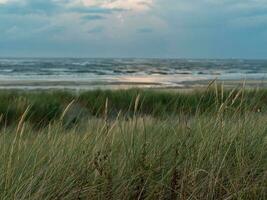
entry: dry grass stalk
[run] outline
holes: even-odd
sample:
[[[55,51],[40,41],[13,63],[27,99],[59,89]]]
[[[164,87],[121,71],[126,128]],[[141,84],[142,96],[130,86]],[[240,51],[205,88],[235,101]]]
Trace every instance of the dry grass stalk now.
[[[70,109],[71,107],[75,102],[75,100],[72,100],[66,107],[63,112],[60,118],[61,122],[62,121],[67,113]]]

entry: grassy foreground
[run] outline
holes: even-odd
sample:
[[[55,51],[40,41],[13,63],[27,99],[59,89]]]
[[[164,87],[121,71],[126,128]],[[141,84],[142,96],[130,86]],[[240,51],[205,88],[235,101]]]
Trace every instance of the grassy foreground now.
[[[241,89],[229,91],[217,88],[212,90],[188,93],[174,93],[154,91],[131,90],[125,91],[92,91],[77,95],[65,92],[1,92],[0,97],[1,128],[0,135],[0,199],[226,199],[266,199],[267,195],[267,91],[263,90],[246,91]]]

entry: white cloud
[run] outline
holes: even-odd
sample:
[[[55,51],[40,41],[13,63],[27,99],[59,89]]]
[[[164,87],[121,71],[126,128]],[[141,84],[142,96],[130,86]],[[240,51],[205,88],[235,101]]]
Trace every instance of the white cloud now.
[[[143,11],[149,9],[149,7],[153,4],[153,0],[111,0],[113,1],[107,0],[79,0],[78,2],[82,3],[86,6],[100,6],[105,8],[120,9],[124,9],[136,11]]]
[[[104,7],[111,8],[119,8],[133,10],[139,11],[143,10],[147,10],[152,5],[153,1],[151,0],[115,0],[117,1],[109,2],[104,4]]]
[[[8,0],[0,0],[0,4],[4,4],[8,2]]]

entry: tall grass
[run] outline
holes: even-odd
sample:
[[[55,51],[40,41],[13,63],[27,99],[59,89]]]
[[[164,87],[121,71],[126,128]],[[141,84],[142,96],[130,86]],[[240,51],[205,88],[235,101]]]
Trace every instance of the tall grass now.
[[[76,96],[69,93],[5,93],[7,111],[13,110],[12,118],[14,121],[4,125],[0,132],[0,199],[225,199],[266,199],[267,191],[267,134],[266,91],[222,91],[218,90],[185,94],[175,93],[134,90],[126,91],[92,91]],[[53,111],[53,117],[48,119],[41,109],[37,112],[39,108],[45,108],[46,112]],[[75,115],[75,122],[70,126],[65,122]],[[77,115],[76,110],[81,110]],[[7,116],[4,112],[2,116]]]
[[[193,115],[197,113],[216,113],[220,108],[226,111],[234,111],[243,112],[247,111],[256,112],[266,112],[267,108],[267,89],[258,90],[254,89],[248,91],[238,88],[231,90],[224,90],[222,87],[218,86],[214,88],[209,88],[205,91],[196,91],[184,93],[165,91],[137,90],[139,89],[111,91],[109,90],[104,91],[100,90],[84,92],[79,94],[75,94],[70,92],[59,91],[33,92],[25,92],[21,91],[15,92],[10,92],[4,91],[0,92],[0,114],[2,118],[0,125],[5,126],[12,124],[14,122],[18,122],[19,118],[29,105],[31,106],[26,120],[36,126],[40,127],[45,126],[54,121],[59,120],[66,107],[73,101],[73,103],[68,114],[79,118],[83,116],[90,116],[103,117],[105,110],[106,101],[108,100],[109,109],[107,114],[109,118],[116,118],[119,112],[126,116],[131,117],[135,114],[135,109],[138,109],[138,114],[143,116],[148,115],[159,118],[164,118],[178,114]],[[139,104],[135,108],[135,101],[138,96]]]

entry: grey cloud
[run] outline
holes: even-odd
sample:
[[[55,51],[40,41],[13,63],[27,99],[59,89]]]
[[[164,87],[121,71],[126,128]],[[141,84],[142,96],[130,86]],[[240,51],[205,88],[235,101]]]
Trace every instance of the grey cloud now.
[[[101,14],[111,14],[117,12],[122,12],[126,10],[122,9],[113,9],[109,8],[93,7],[72,7],[74,8],[70,8],[69,11],[74,12],[80,13]]]
[[[0,40],[1,44],[0,53],[7,55],[20,55],[22,49],[27,49],[26,55],[36,54],[41,55],[74,55],[84,55],[84,52],[99,56],[153,56],[204,57],[247,57],[266,57],[267,53],[266,45],[267,23],[267,5],[266,0],[154,0],[151,8],[145,12],[138,14],[122,9],[113,9],[97,7],[88,7],[80,5],[70,6],[71,0],[23,0],[24,3],[15,3],[0,4]],[[90,26],[94,20],[102,26]],[[119,14],[113,17],[108,17],[114,14]],[[116,37],[121,35],[124,37]]]
[[[101,20],[106,19],[106,17],[99,15],[86,15],[82,17],[83,20],[87,20],[91,21],[96,20]]]
[[[9,2],[5,4],[0,5],[0,13],[3,14],[25,15],[34,14],[48,14],[57,13],[62,10],[63,10],[63,6],[60,4],[50,0],[45,0],[47,1],[41,0],[29,0],[24,3],[14,2]]]
[[[136,30],[138,31],[136,32],[141,33],[149,33],[153,32],[153,29],[151,28],[141,28]]]
[[[13,1],[4,4],[0,4],[0,14],[10,14],[19,15],[40,14],[47,14],[52,15],[50,14],[67,13],[71,12],[78,13],[99,14],[113,14],[111,13],[126,11],[123,9],[110,8],[92,7],[77,6],[73,7],[66,7],[67,2],[69,1],[63,1],[43,0],[28,0],[22,3],[20,2],[11,2]]]
[[[104,27],[100,26],[93,28],[88,31],[89,34],[93,34],[100,33],[104,31]]]

